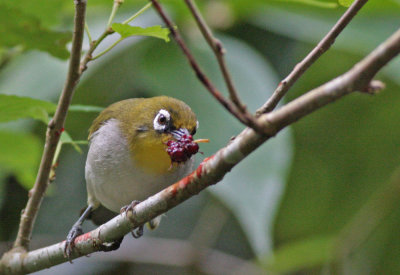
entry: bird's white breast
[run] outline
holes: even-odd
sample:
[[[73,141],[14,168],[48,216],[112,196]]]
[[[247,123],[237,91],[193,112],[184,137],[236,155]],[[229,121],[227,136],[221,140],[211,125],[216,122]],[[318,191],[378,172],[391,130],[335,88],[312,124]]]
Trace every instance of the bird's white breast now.
[[[128,144],[119,127],[119,122],[115,119],[110,119],[99,128],[91,137],[89,150],[86,163],[85,173],[88,195],[88,204],[95,208],[100,204],[115,212],[119,212],[120,208],[130,203],[134,200],[143,200],[159,191],[190,173],[193,167],[193,157],[175,170],[163,175],[154,175],[142,170],[134,162],[131,157]]]

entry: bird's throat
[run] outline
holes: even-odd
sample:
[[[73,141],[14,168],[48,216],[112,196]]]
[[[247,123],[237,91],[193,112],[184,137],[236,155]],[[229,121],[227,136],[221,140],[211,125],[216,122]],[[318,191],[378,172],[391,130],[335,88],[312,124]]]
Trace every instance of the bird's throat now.
[[[171,160],[166,150],[166,145],[159,141],[158,142],[151,138],[144,139],[139,139],[136,143],[131,145],[131,156],[135,164],[141,168],[144,172],[156,174],[160,175],[161,174],[171,173],[175,167],[171,167]]]

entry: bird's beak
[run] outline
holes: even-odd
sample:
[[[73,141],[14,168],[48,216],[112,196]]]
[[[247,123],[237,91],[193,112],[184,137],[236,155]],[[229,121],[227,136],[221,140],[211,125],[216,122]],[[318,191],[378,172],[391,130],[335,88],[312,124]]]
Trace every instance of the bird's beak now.
[[[171,133],[176,140],[180,140],[184,135],[189,136],[190,136],[190,135],[189,131],[185,128],[181,128],[176,130],[171,131]]]

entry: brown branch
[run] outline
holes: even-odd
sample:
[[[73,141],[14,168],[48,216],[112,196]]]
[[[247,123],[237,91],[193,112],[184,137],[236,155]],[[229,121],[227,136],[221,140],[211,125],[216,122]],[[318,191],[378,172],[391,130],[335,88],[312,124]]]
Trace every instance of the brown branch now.
[[[185,1],[195,20],[201,32],[209,45],[213,51],[219,64],[220,69],[222,73],[230,95],[231,100],[242,113],[246,113],[247,111],[246,107],[241,101],[239,97],[230,74],[225,61],[224,55],[226,51],[221,42],[213,36],[213,34],[211,30],[208,26],[201,14],[194,1],[192,0],[185,0]]]
[[[221,149],[213,156],[205,160],[193,173],[135,206],[134,211],[128,211],[118,216],[94,230],[78,237],[75,241],[75,248],[72,259],[100,250],[101,243],[107,243],[117,240],[135,228],[160,215],[200,192],[209,186],[217,183],[237,164],[267,140],[285,127],[328,104],[333,102],[344,96],[356,91],[369,91],[369,86],[376,73],[391,60],[400,53],[400,29],[346,73],[305,94],[273,112],[260,116],[258,120],[264,125],[269,135],[261,135],[248,127],[225,147]],[[26,253],[15,253],[3,259],[0,266],[0,272],[16,273],[32,272],[68,261],[63,257],[64,241],[54,245]]]
[[[66,117],[67,111],[80,76],[79,71],[79,67],[84,30],[86,4],[86,0],[75,0],[75,10],[74,29],[68,75],[53,119],[49,122],[46,135],[46,140],[43,155],[37,177],[33,188],[30,190],[27,205],[22,214],[19,229],[16,240],[14,244],[14,249],[18,249],[27,250],[28,248],[34,223],[41,203],[47,187],[53,159],[54,155]]]
[[[272,95],[264,105],[257,110],[256,116],[272,111],[283,97],[293,85],[314,62],[324,53],[331,47],[335,40],[338,36],[368,0],[355,0],[353,3],[328,33],[308,55],[299,63],[295,66],[293,70],[285,79],[281,81],[276,89]]]
[[[265,134],[264,129],[257,121],[254,117],[247,112],[242,112],[233,104],[229,101],[225,99],[221,93],[209,79],[201,69],[182,38],[178,30],[174,27],[175,25],[169,18],[162,8],[157,0],[150,0],[158,13],[169,29],[174,39],[177,43],[181,49],[188,61],[193,70],[200,81],[216,100],[227,110],[240,121],[247,126],[251,127],[258,132]]]

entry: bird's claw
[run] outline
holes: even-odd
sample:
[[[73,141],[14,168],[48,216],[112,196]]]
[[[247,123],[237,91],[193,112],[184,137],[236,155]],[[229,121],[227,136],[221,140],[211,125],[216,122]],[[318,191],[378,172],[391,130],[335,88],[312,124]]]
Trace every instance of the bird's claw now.
[[[141,202],[137,200],[133,200],[132,203],[121,208],[120,212],[121,214],[123,213],[127,214],[128,211],[134,211],[134,207],[138,205]],[[141,238],[139,237],[143,236],[143,225],[140,226],[131,231],[132,236],[137,239],[137,238]]]
[[[81,225],[74,225],[69,232],[66,238],[64,249],[64,257],[68,259],[69,259],[70,262],[72,262],[70,258],[71,258],[75,245],[75,239],[79,236],[83,234],[83,231]]]
[[[124,206],[120,209],[120,214],[125,213],[126,215],[128,211],[133,211],[135,206],[139,204],[142,201],[135,200],[133,201],[128,205]]]

